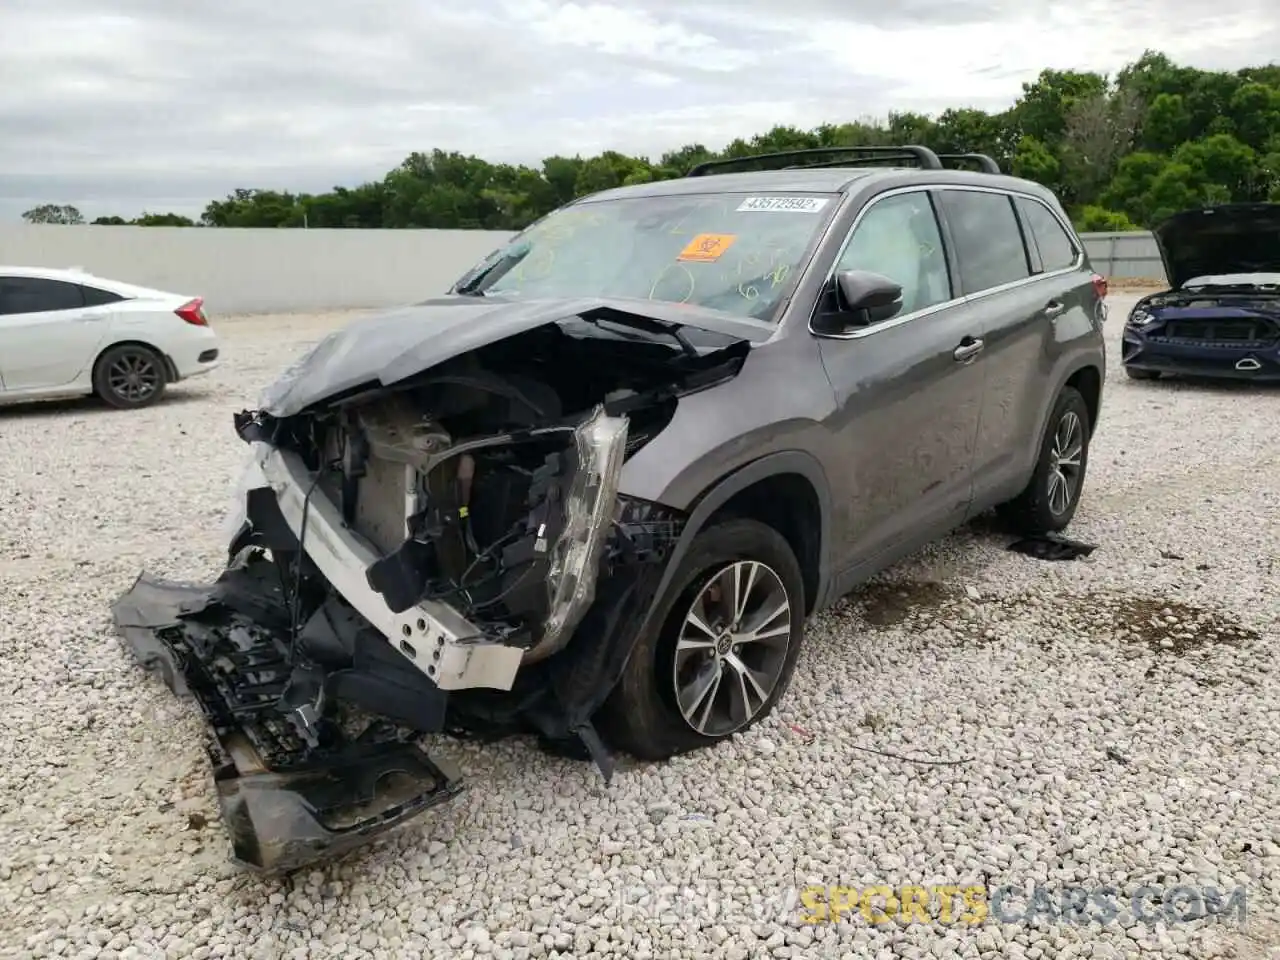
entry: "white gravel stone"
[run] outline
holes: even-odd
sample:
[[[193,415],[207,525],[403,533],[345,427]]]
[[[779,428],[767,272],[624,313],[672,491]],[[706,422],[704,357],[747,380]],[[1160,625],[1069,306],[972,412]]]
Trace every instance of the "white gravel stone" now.
[[[1117,366],[1118,336],[1130,299],[1112,295],[1110,370],[1085,498],[1070,534],[1099,545],[1084,562],[1042,563],[1003,550],[1004,540],[975,525],[914,556],[812,623],[792,688],[775,716],[731,742],[657,766],[625,763],[608,789],[590,765],[547,757],[523,740],[484,745],[441,740],[438,750],[461,764],[471,788],[456,802],[344,860],[282,882],[254,879],[229,866],[195,711],[133,665],[109,625],[108,606],[144,566],[173,577],[207,578],[220,570],[229,483],[245,454],[230,421],[300,348],[347,319],[346,315],[231,318],[221,322],[228,364],[151,409],[123,414],[83,402],[0,409],[0,956],[89,958],[714,957],[1264,957],[1280,936],[1280,808],[1280,692],[1275,661],[1280,600],[1280,391],[1127,381]],[[986,884],[1115,887],[1122,891],[1213,883],[1226,892],[1247,886],[1248,918],[1169,923],[1140,922],[1127,901],[1111,923],[871,924],[855,907],[838,926],[802,924],[801,886]],[[947,766],[918,764],[866,751],[910,757],[969,761]]]

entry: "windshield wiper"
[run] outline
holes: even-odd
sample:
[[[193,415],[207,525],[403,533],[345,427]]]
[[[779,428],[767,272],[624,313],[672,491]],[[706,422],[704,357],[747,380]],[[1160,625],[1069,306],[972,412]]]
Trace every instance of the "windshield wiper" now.
[[[505,249],[499,256],[486,266],[480,267],[477,272],[462,279],[454,288],[452,292],[459,295],[476,296],[485,296],[484,292],[479,288],[488,280],[496,282],[526,257],[532,248],[532,244],[524,243],[518,247]]]

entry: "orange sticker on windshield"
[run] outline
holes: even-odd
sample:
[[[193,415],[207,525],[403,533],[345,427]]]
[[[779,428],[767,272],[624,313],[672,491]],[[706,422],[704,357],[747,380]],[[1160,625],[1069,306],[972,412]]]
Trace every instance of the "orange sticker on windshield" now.
[[[703,233],[695,236],[677,257],[677,261],[712,262],[718,260],[723,254],[736,240],[736,235]]]

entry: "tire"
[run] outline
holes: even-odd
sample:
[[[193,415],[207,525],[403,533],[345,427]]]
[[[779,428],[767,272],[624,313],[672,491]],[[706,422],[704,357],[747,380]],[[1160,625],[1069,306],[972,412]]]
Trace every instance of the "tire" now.
[[[1087,404],[1075,388],[1067,386],[1059,394],[1049,419],[1031,480],[1019,496],[998,507],[999,515],[1014,532],[1024,535],[1033,535],[1060,531],[1067,527],[1076,512],[1085,482],[1092,425]],[[1066,454],[1077,446],[1075,473],[1058,469],[1058,442],[1066,443]],[[1067,478],[1066,498],[1061,498],[1055,472]],[[1068,437],[1074,421],[1074,439]]]
[[[715,525],[698,534],[655,613],[654,623],[662,625],[639,638],[622,676],[596,718],[602,735],[610,744],[646,761],[663,760],[677,754],[708,746],[744,730],[769,714],[789,686],[803,638],[805,601],[801,568],[786,540],[772,527],[751,519],[732,519]],[[686,622],[695,605],[702,621],[712,621],[718,604],[705,605],[708,591],[720,590],[721,602],[736,572],[743,583],[754,568],[743,621],[750,625],[753,614],[763,617],[786,601],[788,621],[780,614],[755,624],[755,629],[766,636],[733,649],[730,638],[712,644],[710,635]],[[738,687],[720,688],[688,711],[692,720],[686,720],[677,695],[678,679],[689,690],[692,677],[718,670],[724,681],[743,677],[735,663],[750,668],[758,687],[743,679]],[[701,638],[707,646],[677,652],[682,633],[689,639]],[[747,710],[740,708],[741,690],[748,689]]]
[[[93,384],[95,394],[110,406],[120,409],[138,409],[155,403],[163,394],[168,384],[168,375],[163,357],[153,349],[139,344],[122,344],[110,348],[101,355],[94,367]]]
[[[1124,366],[1124,372],[1129,379],[1143,381],[1157,380],[1161,374],[1157,371],[1144,370],[1128,366]]]

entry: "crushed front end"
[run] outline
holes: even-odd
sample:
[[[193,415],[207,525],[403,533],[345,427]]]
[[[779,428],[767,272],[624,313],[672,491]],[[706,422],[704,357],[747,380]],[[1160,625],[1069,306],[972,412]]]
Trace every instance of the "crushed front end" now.
[[[1280,291],[1243,288],[1218,290],[1202,289],[1172,291],[1144,298],[1133,308],[1123,331],[1121,362],[1129,368],[1150,373],[1267,381],[1280,380]]]
[[[142,665],[161,674],[174,693],[196,699],[210,732],[205,744],[223,819],[230,835],[233,861],[263,872],[287,872],[347,852],[400,823],[460,793],[460,775],[450,764],[430,759],[415,742],[417,731],[373,717],[362,720],[354,710],[309,716],[288,704],[294,677],[283,591],[273,571],[253,557],[241,557],[211,585],[177,583],[143,575],[112,608],[117,627]]]
[[[399,384],[355,389],[283,416],[264,408],[237,415],[234,426],[251,451],[232,521],[228,567],[213,585],[175,584],[144,576],[114,606],[116,625],[141,663],[162,673],[174,691],[196,697],[212,730],[209,753],[236,860],[255,869],[288,870],[341,853],[459,793],[459,772],[425,755],[418,742],[427,734],[498,736],[525,732],[593,759],[608,778],[613,761],[590,722],[621,674],[686,521],[682,513],[618,493],[625,459],[666,425],[680,396],[737,375],[747,345],[698,352],[599,335],[592,324],[578,324],[574,336],[555,324],[460,357]]]

